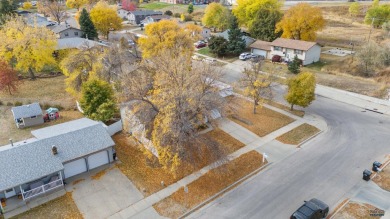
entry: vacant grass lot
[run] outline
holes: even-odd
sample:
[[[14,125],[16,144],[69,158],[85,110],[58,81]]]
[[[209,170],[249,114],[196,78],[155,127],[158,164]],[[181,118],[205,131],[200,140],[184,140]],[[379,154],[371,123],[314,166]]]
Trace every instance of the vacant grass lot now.
[[[160,215],[171,218],[176,218],[209,198],[235,182],[241,178],[249,174],[264,165],[266,163],[262,163],[262,155],[255,151],[251,151],[227,163],[208,172],[188,185],[188,193],[185,193],[183,189],[178,190],[170,196],[159,202],[154,205],[154,208],[158,211]]]
[[[361,219],[376,218],[380,218],[380,216],[371,216],[370,213],[379,213],[383,211],[371,205],[364,203],[350,202],[342,208],[333,218],[336,219]]]
[[[13,217],[13,219],[42,219],[46,218],[77,219],[82,219],[83,217],[72,198],[72,193],[68,192],[63,196],[41,205],[30,210],[17,216]]]
[[[303,124],[282,135],[276,138],[276,140],[286,144],[298,145],[299,144],[318,133],[320,130],[317,128],[313,126],[306,123]]]
[[[264,107],[260,108],[259,106],[257,109],[257,113],[253,115],[253,104],[250,102],[241,98],[236,97],[232,97],[230,103],[232,109],[228,117],[237,123],[251,131],[256,134],[262,137],[294,121],[294,119]]]
[[[165,11],[169,10],[173,12],[174,13],[187,13],[188,5],[172,4],[161,2],[152,2],[150,3],[144,3],[139,6],[140,9],[155,10]],[[193,15],[195,15],[204,11],[205,6],[200,6],[194,5],[194,10]]]
[[[142,152],[142,148],[135,143],[132,138],[123,133],[119,133],[112,137],[116,144],[116,149],[118,158],[121,162],[118,166],[121,171],[127,176],[144,195],[147,196],[160,190],[165,187],[160,186],[162,180],[166,186],[174,183],[185,176],[215,161],[209,158],[206,149],[204,152],[201,145],[200,147],[203,152],[196,160],[196,166],[192,166],[185,162],[183,162],[175,178],[173,174],[159,165],[156,160],[149,160],[146,155]],[[229,154],[245,146],[245,145],[224,132],[220,130],[214,130],[200,136],[218,143],[225,148],[227,154]]]
[[[390,192],[390,165],[388,165],[381,171],[383,172],[378,173],[373,179],[374,182],[378,184],[381,188]]]

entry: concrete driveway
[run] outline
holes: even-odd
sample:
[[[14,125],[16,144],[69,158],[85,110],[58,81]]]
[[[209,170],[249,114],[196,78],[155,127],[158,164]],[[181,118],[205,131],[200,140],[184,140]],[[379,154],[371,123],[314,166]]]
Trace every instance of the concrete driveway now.
[[[67,180],[66,190],[72,192],[74,201],[85,219],[95,219],[106,218],[144,198],[143,196],[126,176],[122,174],[119,169],[112,165],[108,166],[107,165],[77,177]],[[159,216],[157,212],[153,210],[147,215]],[[107,170],[104,174],[100,175],[101,170]],[[99,175],[102,177],[95,178]]]

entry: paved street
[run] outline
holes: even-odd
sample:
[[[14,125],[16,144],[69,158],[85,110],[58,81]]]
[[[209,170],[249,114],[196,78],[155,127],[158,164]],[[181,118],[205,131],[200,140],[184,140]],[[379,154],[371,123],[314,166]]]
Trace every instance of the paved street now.
[[[193,218],[281,218],[287,218],[306,200],[316,197],[328,203],[332,210],[340,200],[354,192],[354,186],[361,181],[363,169],[369,168],[374,160],[384,160],[384,155],[390,153],[390,147],[388,143],[390,139],[389,131],[390,117],[372,112],[364,112],[359,108],[318,96],[316,101],[308,108],[308,112],[320,115],[325,119],[328,125],[328,130],[311,141],[301,150],[281,162],[271,166],[246,183],[208,205],[191,216]]]

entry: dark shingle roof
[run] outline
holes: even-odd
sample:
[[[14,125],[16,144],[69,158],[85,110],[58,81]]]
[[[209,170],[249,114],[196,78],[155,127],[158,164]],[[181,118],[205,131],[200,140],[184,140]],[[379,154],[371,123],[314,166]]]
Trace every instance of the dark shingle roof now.
[[[145,16],[158,15],[162,15],[162,12],[158,11],[148,10],[138,10],[136,11],[132,11],[128,12],[131,13],[135,15],[136,16],[144,15]]]
[[[31,117],[32,116],[42,115],[42,110],[39,104],[37,103],[33,103],[31,104],[14,107],[13,106],[11,110],[13,114],[15,119]]]
[[[101,123],[94,123],[89,120],[87,125],[81,128],[76,126],[73,130],[69,129],[61,133],[55,131],[59,127],[53,126],[53,130],[60,134],[51,137],[45,138],[8,149],[0,151],[0,159],[2,163],[2,168],[0,176],[0,191],[29,182],[33,181],[40,178],[63,169],[63,163],[67,162],[110,147],[115,144]],[[53,156],[51,149],[54,144],[57,148],[58,154]],[[80,123],[87,120],[82,118]],[[44,128],[43,130],[51,131],[50,129]]]

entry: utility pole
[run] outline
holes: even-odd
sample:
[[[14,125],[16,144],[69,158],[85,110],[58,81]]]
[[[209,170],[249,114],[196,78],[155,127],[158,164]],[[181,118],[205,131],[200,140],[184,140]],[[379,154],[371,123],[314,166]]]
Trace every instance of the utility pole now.
[[[368,41],[369,43],[370,39],[372,31],[373,25],[375,18],[376,17],[372,18],[372,21],[370,30],[369,34]]]

